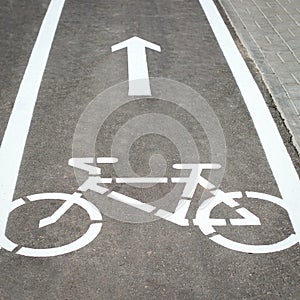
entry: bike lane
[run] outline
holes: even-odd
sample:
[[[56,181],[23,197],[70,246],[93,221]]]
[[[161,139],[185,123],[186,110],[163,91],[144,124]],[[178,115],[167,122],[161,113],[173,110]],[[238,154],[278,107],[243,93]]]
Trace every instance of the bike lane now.
[[[197,154],[202,163],[223,163],[224,148],[221,141],[218,149],[210,149],[211,144],[217,146],[214,135],[207,137],[204,128],[211,128],[209,109],[200,115],[206,120],[197,122],[197,110],[207,103],[220,123],[226,144],[226,163],[213,179],[221,181],[220,187],[224,192],[241,191],[254,191],[281,197],[244,101],[202,10],[197,1],[165,1],[150,3],[143,1],[130,1],[126,3],[94,2],[87,5],[78,1],[67,1],[59,23],[36,105],[14,199],[37,193],[56,192],[73,194],[82,182],[81,173],[76,173],[67,163],[74,153],[93,154],[97,157],[119,155],[119,167],[113,169],[107,163],[103,168],[102,177],[129,177],[133,171],[121,160],[124,149],[130,145],[129,161],[136,176],[177,177],[180,173],[172,168],[173,163],[196,163]],[[103,212],[103,228],[92,243],[75,252],[50,258],[31,258],[1,250],[3,276],[1,280],[2,298],[37,298],[43,295],[46,299],[117,298],[127,299],[152,298],[190,299],[295,298],[298,292],[299,245],[280,252],[264,254],[251,254],[230,250],[213,242],[193,224],[203,189],[198,188],[188,213],[189,228],[162,220],[153,221],[153,217],[90,191],[83,195]],[[73,206],[57,223],[37,230],[39,220],[52,214],[59,206],[59,201],[43,201],[20,207],[11,214],[7,231],[8,237],[20,245],[15,251],[19,251],[22,246],[47,248],[68,243],[85,232],[89,224],[83,211]],[[230,239],[246,244],[270,244],[284,239],[293,231],[286,211],[271,203],[243,197],[238,203],[260,217],[263,226],[230,226],[230,220],[241,216],[224,204],[214,208],[213,217],[226,219],[227,226],[217,227],[219,232]],[[181,82],[175,84],[165,80],[151,80],[151,91],[154,98],[128,96],[128,83],[118,84],[128,79],[126,48],[113,53],[110,47],[132,37],[137,36],[162,47],[160,52],[147,50],[149,76],[167,78]],[[182,191],[175,190],[174,197],[161,202],[153,202],[166,196],[175,186],[171,183],[152,187],[114,184],[112,190],[174,212]],[[87,135],[103,123],[94,147]],[[201,98],[181,84],[185,84],[201,94]],[[212,132],[218,137],[219,127],[212,126]],[[109,117],[103,121],[103,111],[108,112]],[[178,122],[187,130],[179,132]],[[195,147],[199,153],[188,152]],[[179,136],[178,144],[171,143]],[[210,161],[212,156],[220,161]],[[90,110],[85,111],[91,102]],[[191,98],[196,101],[189,104]]]

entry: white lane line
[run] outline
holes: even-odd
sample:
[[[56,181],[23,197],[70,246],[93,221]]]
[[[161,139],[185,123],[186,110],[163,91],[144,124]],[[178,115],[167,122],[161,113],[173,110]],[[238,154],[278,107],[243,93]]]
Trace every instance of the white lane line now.
[[[250,71],[247,66],[234,41],[217,8],[212,0],[198,0],[204,11],[217,40],[231,70],[253,121],[274,177],[276,181],[282,197],[285,203],[291,221],[300,242],[300,189],[299,178],[273,119],[262,95]]]
[[[5,233],[9,212],[15,189],[19,171],[27,138],[38,93],[54,37],[56,30],[64,4],[65,0],[52,0],[50,3],[42,24],[23,77],[7,127],[3,138],[0,150],[0,245]]]

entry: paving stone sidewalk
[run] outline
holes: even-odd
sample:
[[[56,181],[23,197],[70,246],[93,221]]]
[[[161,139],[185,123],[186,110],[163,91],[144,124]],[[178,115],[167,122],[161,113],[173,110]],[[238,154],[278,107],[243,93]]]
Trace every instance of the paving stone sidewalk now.
[[[293,142],[300,153],[300,0],[219,0],[243,44],[246,47],[261,73],[267,86],[293,137]]]

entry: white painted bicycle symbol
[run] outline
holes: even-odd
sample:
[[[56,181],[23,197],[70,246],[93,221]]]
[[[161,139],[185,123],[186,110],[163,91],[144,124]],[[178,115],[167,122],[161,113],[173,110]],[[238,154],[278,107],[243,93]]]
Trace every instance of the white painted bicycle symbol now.
[[[95,239],[100,232],[102,227],[102,217],[100,212],[96,206],[83,198],[82,192],[91,191],[107,196],[109,198],[148,213],[154,213],[154,215],[180,226],[189,226],[189,222],[186,216],[198,185],[207,190],[211,193],[212,197],[205,201],[206,205],[200,205],[197,211],[193,224],[199,227],[203,234],[207,235],[210,240],[229,249],[247,253],[268,253],[280,251],[289,248],[298,242],[296,235],[292,234],[280,242],[266,245],[258,245],[246,244],[233,241],[217,233],[215,227],[226,226],[227,224],[226,219],[217,219],[210,216],[213,209],[220,204],[224,204],[234,209],[243,218],[237,219],[229,219],[232,226],[261,226],[260,219],[246,208],[240,206],[236,199],[242,198],[242,192],[224,192],[206,179],[201,174],[203,170],[212,170],[222,167],[218,164],[207,163],[187,164],[175,164],[172,168],[183,170],[189,170],[191,174],[187,177],[179,177],[171,178],[163,177],[151,178],[147,177],[131,178],[115,178],[116,183],[124,184],[135,183],[149,183],[153,184],[158,183],[180,183],[184,184],[182,195],[174,212],[169,212],[125,195],[115,191],[111,191],[104,185],[113,183],[113,178],[102,178],[100,168],[91,165],[95,159],[91,158],[73,158],[68,161],[70,166],[89,172],[90,176],[78,189],[74,194],[56,193],[42,193],[29,196],[26,198],[31,202],[39,201],[43,200],[52,201],[62,200],[63,204],[50,216],[39,221],[39,228],[56,223],[73,205],[77,205],[86,211],[89,217],[92,222],[85,233],[78,239],[68,244],[62,246],[42,249],[22,247],[5,237],[1,242],[1,247],[9,251],[16,251],[17,254],[34,257],[48,257],[66,254],[77,250],[87,245]],[[279,206],[285,209],[283,201],[279,198],[267,194],[254,192],[246,192],[247,198],[261,200],[270,202]],[[96,163],[103,164],[111,164],[116,163],[118,159],[110,157],[98,157]],[[10,212],[27,203],[21,198],[12,202]]]

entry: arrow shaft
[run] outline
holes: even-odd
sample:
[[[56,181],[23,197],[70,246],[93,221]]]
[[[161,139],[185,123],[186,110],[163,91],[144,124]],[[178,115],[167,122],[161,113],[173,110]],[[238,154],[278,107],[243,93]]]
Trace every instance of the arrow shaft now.
[[[147,41],[142,39],[135,36],[127,40],[112,46],[111,48],[112,52],[117,51],[124,48],[127,48],[128,62],[128,68],[129,90],[128,96],[151,96],[150,82],[149,77],[147,61],[146,52],[146,48],[152,49],[152,50],[160,52],[161,50],[160,46]]]
[[[134,46],[136,47],[128,47],[128,67],[129,89],[129,95],[133,96],[134,95],[138,96],[139,95],[151,95],[150,83],[149,78],[148,68],[145,47],[140,47]]]

